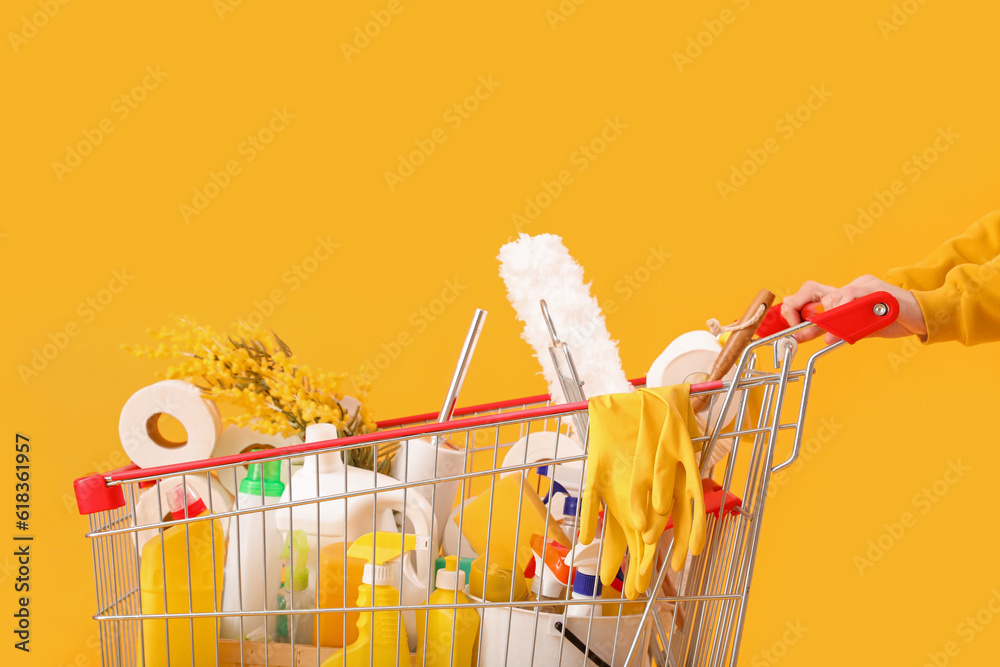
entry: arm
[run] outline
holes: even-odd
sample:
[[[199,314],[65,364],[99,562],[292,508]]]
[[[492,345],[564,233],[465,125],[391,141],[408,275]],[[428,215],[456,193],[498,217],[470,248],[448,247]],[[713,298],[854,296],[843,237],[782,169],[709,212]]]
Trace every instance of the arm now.
[[[1000,210],[985,216],[975,222],[960,235],[949,240],[934,250],[923,260],[912,267],[896,268],[887,272],[884,277],[886,281],[907,290],[927,292],[940,288],[946,284],[946,277],[955,268],[965,265],[982,265],[992,260],[1000,254]]]
[[[801,322],[798,312],[806,303],[820,301],[827,310],[874,291],[885,290],[896,296],[900,304],[900,314],[897,322],[876,335],[887,337],[918,335],[925,344],[953,340],[969,345],[1000,340],[1000,272],[1000,212],[994,212],[978,220],[961,235],[946,242],[914,267],[894,269],[886,273],[886,282],[872,276],[864,276],[839,289],[808,280],[796,294],[786,298],[782,306],[782,314],[791,325]],[[799,340],[808,340],[822,333],[818,328],[810,328],[796,334]],[[826,341],[832,343],[833,337],[827,334]]]
[[[995,257],[981,264],[967,263],[956,266],[947,273],[943,285],[937,289],[912,291],[926,322],[926,337],[921,338],[925,344],[953,340],[969,345],[1000,340],[1000,257]]]

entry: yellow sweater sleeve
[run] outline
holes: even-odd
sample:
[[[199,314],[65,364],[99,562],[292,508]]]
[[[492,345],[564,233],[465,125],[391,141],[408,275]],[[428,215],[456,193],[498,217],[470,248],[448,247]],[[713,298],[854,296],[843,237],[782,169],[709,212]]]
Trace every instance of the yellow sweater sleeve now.
[[[967,345],[1000,340],[1000,233],[1000,210],[989,214],[977,221],[961,234],[937,248],[926,258],[914,266],[889,270],[884,277],[885,281],[913,292],[923,313],[928,330],[924,343],[932,343],[955,340]]]

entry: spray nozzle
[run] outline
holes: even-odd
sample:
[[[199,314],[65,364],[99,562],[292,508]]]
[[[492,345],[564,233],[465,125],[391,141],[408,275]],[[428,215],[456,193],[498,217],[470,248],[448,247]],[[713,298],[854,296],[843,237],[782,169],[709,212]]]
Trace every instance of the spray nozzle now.
[[[392,563],[410,551],[425,551],[429,549],[430,542],[429,537],[380,531],[363,535],[356,540],[348,550],[347,556],[366,560],[363,577],[363,583],[378,585],[393,585],[395,580]]]
[[[552,539],[546,540],[541,534],[533,534],[530,543],[535,559],[535,577],[532,583],[532,590],[546,597],[555,598],[560,596],[564,588],[572,583],[572,568],[568,566],[564,560],[569,553],[569,548]]]
[[[574,593],[588,597],[595,597],[601,593],[602,586],[597,574],[599,563],[598,557],[601,546],[601,540],[595,540],[589,545],[577,544],[565,558],[565,563],[568,567],[577,568],[573,579]]]
[[[289,560],[291,567],[285,566],[283,578],[285,587],[289,587],[289,575],[291,575],[292,590],[299,591],[308,588],[309,576],[307,565],[307,561],[310,548],[307,535],[304,530],[293,530],[286,538],[284,547],[280,558],[288,564]]]

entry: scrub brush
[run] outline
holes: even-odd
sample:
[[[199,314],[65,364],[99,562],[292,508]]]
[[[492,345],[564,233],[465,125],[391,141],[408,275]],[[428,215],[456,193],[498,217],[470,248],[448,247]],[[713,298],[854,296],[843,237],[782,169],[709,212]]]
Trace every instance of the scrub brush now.
[[[551,338],[538,302],[544,300],[562,339],[569,347],[586,396],[593,397],[604,394],[635,391],[623,372],[616,341],[612,340],[596,298],[590,294],[590,283],[584,283],[583,267],[573,259],[559,236],[544,234],[533,236],[521,233],[518,239],[503,246],[499,251],[500,274],[506,285],[508,298],[525,327],[522,336],[531,346],[541,366],[554,402],[563,404],[567,401],[550,353]]]

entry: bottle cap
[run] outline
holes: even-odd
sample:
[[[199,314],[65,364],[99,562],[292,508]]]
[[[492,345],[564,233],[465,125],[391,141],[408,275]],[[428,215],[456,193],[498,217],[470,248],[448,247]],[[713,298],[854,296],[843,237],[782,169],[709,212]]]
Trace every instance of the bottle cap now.
[[[563,512],[564,518],[575,518],[578,514],[578,507],[579,499],[572,496],[566,496],[563,506]]]
[[[340,434],[335,424],[323,423],[307,425],[305,433],[305,443],[312,443],[337,439]],[[343,471],[344,465],[339,451],[332,451],[319,454],[315,459],[307,456],[306,461],[315,460],[317,464],[320,473],[334,473]]]
[[[594,575],[584,574],[578,570],[574,577],[573,592],[575,596],[579,596],[591,598],[600,595],[602,590],[602,585],[598,576]]]
[[[436,577],[436,588],[448,590],[464,590],[466,581],[466,576],[464,571],[458,569],[458,560],[456,556],[449,556],[445,558],[446,568],[437,572]]]
[[[168,493],[168,503],[170,507],[172,519],[177,520],[196,517],[206,512],[206,506],[195,490],[183,483],[170,489]]]
[[[242,480],[239,489],[239,493],[249,495],[260,496],[263,490],[263,495],[267,497],[280,497],[284,491],[286,485],[280,480],[281,470],[281,461],[265,461],[261,463],[253,463],[249,465],[247,477]]]
[[[395,574],[395,568],[392,564],[388,565],[377,565],[366,562],[363,571],[362,583],[377,586],[395,586],[397,582]]]
[[[552,572],[543,567],[536,574],[531,583],[531,592],[540,597],[551,599],[561,599],[567,586],[559,581]]]

